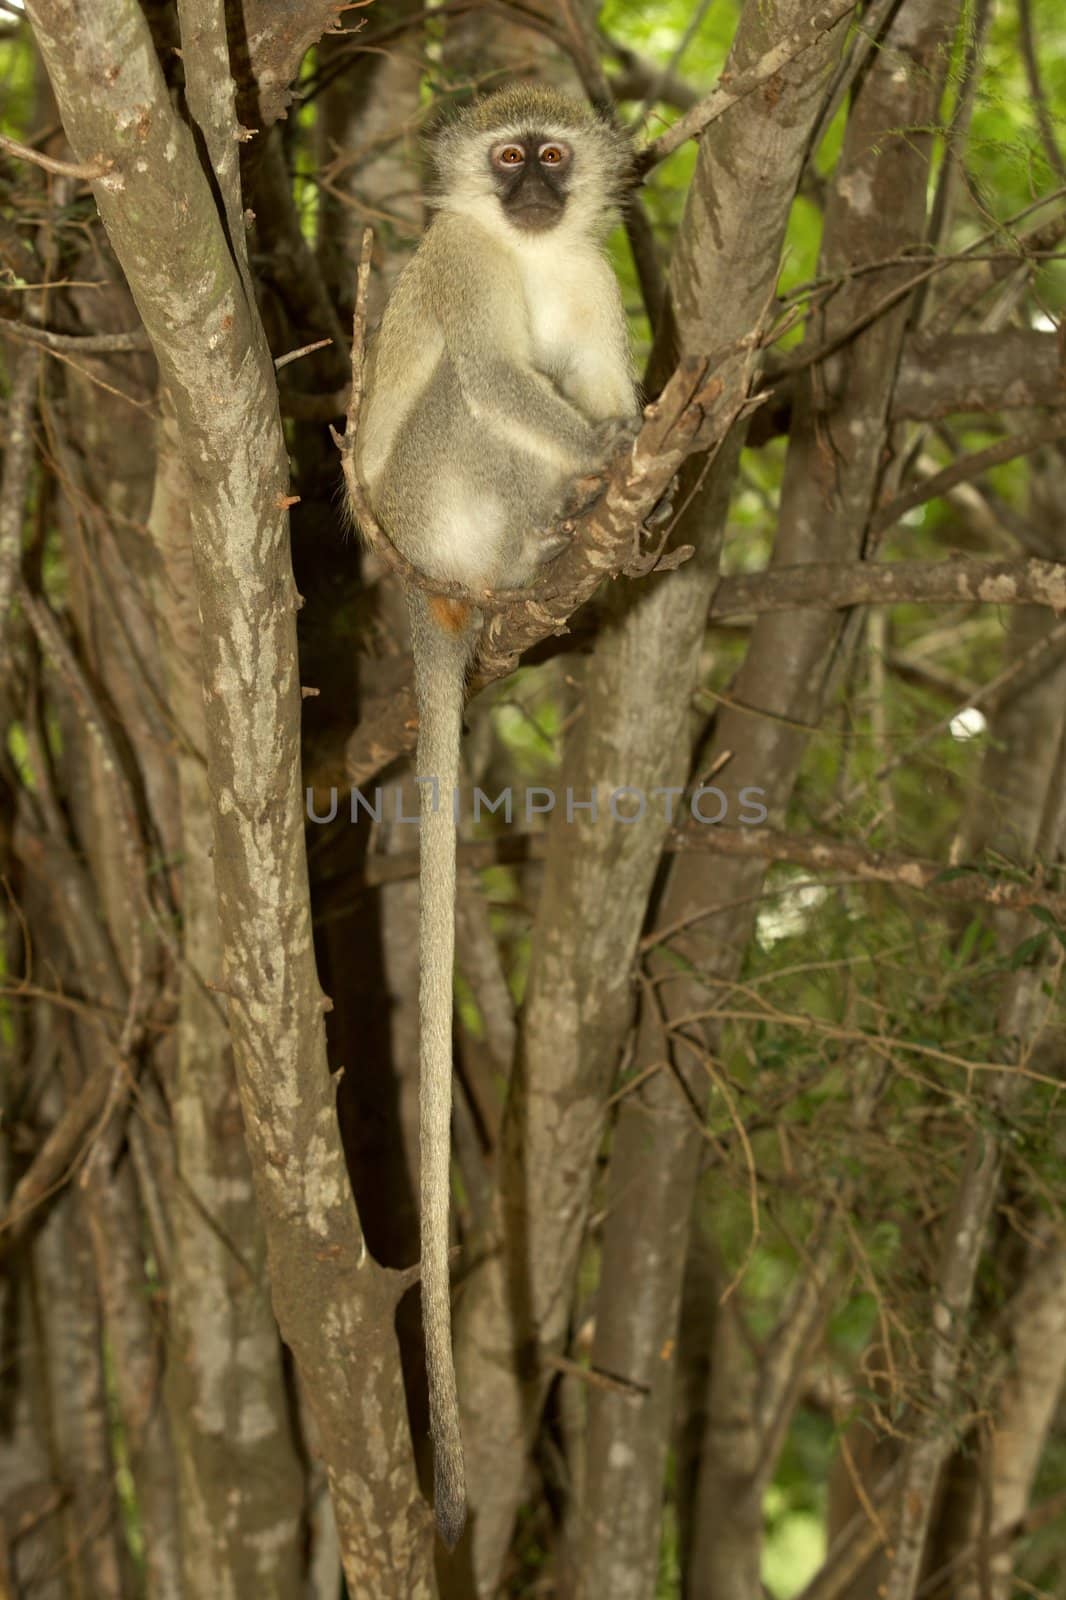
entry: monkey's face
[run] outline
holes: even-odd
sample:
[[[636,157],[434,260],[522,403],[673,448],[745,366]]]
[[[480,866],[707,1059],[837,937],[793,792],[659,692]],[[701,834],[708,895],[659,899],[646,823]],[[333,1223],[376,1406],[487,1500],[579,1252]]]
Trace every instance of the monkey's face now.
[[[633,156],[629,136],[579,103],[533,85],[520,84],[499,91],[469,107],[451,122],[444,123],[433,136],[434,197],[439,208],[470,217],[510,247],[550,237],[553,249],[560,233],[576,238],[598,239],[607,231],[612,206],[618,201]]]
[[[566,208],[568,189],[567,177],[573,158],[572,146],[558,138],[531,130],[516,138],[498,141],[489,150],[489,164],[499,202],[507,219],[523,231],[542,232],[554,227],[561,221]]]

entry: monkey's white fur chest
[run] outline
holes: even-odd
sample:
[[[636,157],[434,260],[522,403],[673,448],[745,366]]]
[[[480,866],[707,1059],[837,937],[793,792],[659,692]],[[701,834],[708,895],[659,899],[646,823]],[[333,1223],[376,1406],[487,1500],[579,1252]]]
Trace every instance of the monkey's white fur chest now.
[[[561,237],[557,231],[540,239],[523,238],[514,250],[524,303],[530,360],[589,421],[632,415],[635,402],[631,362],[623,311],[614,274],[596,242],[576,236]]]
[[[534,363],[541,371],[562,375],[571,367],[575,353],[600,333],[610,301],[605,302],[604,287],[610,295],[614,291],[613,280],[604,286],[605,263],[598,249],[593,246],[563,250],[547,243],[543,246],[526,244],[518,255]]]

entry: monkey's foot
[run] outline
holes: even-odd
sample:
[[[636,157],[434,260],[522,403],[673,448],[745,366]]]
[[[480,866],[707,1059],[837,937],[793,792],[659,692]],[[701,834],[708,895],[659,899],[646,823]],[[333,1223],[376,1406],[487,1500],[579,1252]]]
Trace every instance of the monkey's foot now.
[[[602,496],[607,479],[602,473],[594,472],[573,480],[569,486],[559,513],[560,520],[567,521],[575,519],[597,502]]]
[[[564,524],[555,525],[538,536],[536,561],[538,566],[545,566],[564,552],[569,546],[572,540],[573,528]]]

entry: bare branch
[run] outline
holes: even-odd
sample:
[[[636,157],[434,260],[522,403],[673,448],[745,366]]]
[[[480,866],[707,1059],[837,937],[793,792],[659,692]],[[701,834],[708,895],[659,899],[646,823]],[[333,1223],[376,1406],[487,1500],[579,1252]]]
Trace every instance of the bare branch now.
[[[1000,605],[1039,604],[1066,613],[1066,564],[1037,560],[984,560],[957,558],[943,562],[915,561],[884,563],[822,564],[772,568],[764,572],[724,577],[713,598],[711,618],[807,608],[829,610],[855,605],[980,603]]]
[[[877,882],[932,895],[945,902],[990,905],[1002,910],[1023,911],[1039,906],[1066,922],[1066,892],[1046,886],[1021,870],[1013,877],[980,863],[947,865],[942,862],[873,849],[858,843],[821,834],[795,834],[764,826],[731,827],[691,823],[667,836],[663,848],[668,853],[696,852],[724,858],[755,860],[805,867],[820,876],[846,877],[859,882]],[[460,865],[472,870],[502,864],[518,865],[542,862],[545,852],[545,835],[509,832],[493,839],[460,841],[457,848]],[[418,851],[414,850],[367,858],[364,881],[375,886],[418,877]]]
[[[808,50],[855,8],[858,0],[833,0],[816,10],[804,27],[778,42],[748,70],[734,77],[726,73],[720,75],[716,89],[701,100],[665,133],[645,147],[638,155],[636,167],[641,178],[690,138],[699,137],[707,126],[760,86],[774,77],[787,63]]]
[[[689,110],[700,99],[697,90],[674,73],[655,62],[644,57],[620,40],[608,37],[604,42],[621,69],[608,80],[612,95],[618,100],[646,101],[653,98],[683,111]]]
[[[1055,416],[1045,424],[1019,434],[1010,434],[1004,439],[983,449],[963,456],[934,475],[905,490],[879,511],[871,520],[871,534],[875,537],[888,529],[909,510],[943,494],[960,483],[974,478],[992,466],[998,465],[1066,436],[1066,411]]]
[[[1032,202],[1011,218],[1000,221],[960,251],[952,255],[935,257],[913,275],[897,283],[876,301],[866,304],[856,317],[836,330],[831,337],[817,345],[808,341],[779,361],[776,369],[783,374],[802,371],[819,362],[853,340],[855,336],[878,321],[931,279],[947,269],[979,256],[1004,230],[1034,211],[1062,198],[1066,189],[1059,189]],[[904,266],[909,259],[921,258],[902,258],[899,264]],[[864,266],[858,270],[864,274],[870,267]]]
[[[7,670],[8,651],[7,634],[11,602],[20,563],[27,492],[33,461],[33,441],[32,426],[40,367],[40,355],[35,351],[23,350],[15,359],[11,376],[11,388],[7,414],[7,435],[0,486],[0,669]]]
[[[274,365],[276,371],[321,349],[333,344],[332,338],[323,338],[286,353],[274,359]]]
[[[55,175],[84,180],[100,180],[113,170],[114,163],[100,158],[83,163],[66,162],[49,156],[5,135],[0,135],[0,148],[19,159],[30,162]]]
[[[1001,909],[1021,910],[1041,905],[1058,918],[1066,918],[1066,894],[1024,877],[1021,881],[988,871],[982,865],[952,865],[871,849],[851,842],[818,835],[793,834],[766,827],[729,828],[691,825],[672,837],[672,846],[732,858],[765,860],[805,867],[821,874],[844,873],[860,881],[890,883],[902,889],[929,892],[946,901],[983,902]]]
[[[69,1103],[47,1136],[30,1165],[15,1185],[7,1207],[0,1219],[0,1262],[4,1259],[21,1236],[28,1220],[37,1207],[69,1177],[76,1157],[89,1130],[100,1116],[107,1102],[113,1079],[113,1067],[109,1064],[97,1068],[86,1080],[76,1095]]]
[[[1055,131],[1040,73],[1034,34],[1031,0],[1018,0],[1018,8],[1022,55],[1041,141],[1051,169],[1066,183],[1066,164],[1056,138]]]
[[[1006,327],[996,332],[928,336],[923,330],[906,341],[892,400],[892,414],[895,419],[933,420],[956,412],[981,411],[995,412],[1041,406],[1060,407],[1066,405],[1066,383],[1061,348],[1055,334]],[[1006,256],[1008,264],[1017,258]]]
[[[797,1600],[841,1600],[850,1590],[854,1580],[872,1557],[884,1544],[882,1525],[859,1509],[833,1545],[824,1564],[803,1589]],[[898,1463],[877,1485],[873,1505],[874,1511],[887,1512],[891,1496],[895,1493],[901,1475]]]
[[[151,343],[143,328],[109,333],[82,335],[67,335],[36,327],[18,321],[0,320],[0,333],[13,339],[36,345],[55,352],[71,352],[79,354],[103,354],[151,351]]]

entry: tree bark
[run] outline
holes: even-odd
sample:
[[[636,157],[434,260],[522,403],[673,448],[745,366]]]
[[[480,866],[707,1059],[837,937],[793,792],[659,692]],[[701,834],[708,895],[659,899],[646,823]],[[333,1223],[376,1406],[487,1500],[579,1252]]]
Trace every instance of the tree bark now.
[[[246,1140],[266,1235],[275,1312],[300,1368],[319,1423],[349,1584],[387,1597],[431,1593],[429,1524],[414,1481],[400,1371],[390,1330],[399,1287],[367,1256],[348,1184],[325,1056],[321,996],[312,951],[298,762],[300,695],[296,670],[295,597],[286,537],[288,468],[270,356],[243,277],[243,222],[234,166],[222,149],[236,134],[226,56],[186,38],[204,140],[220,152],[214,174],[230,225],[228,239],[190,130],[172,107],[143,16],[132,0],[111,0],[88,11],[71,0],[35,0],[29,11],[73,150],[102,156],[111,169],[94,187],[98,206],[146,327],[176,416],[192,501],[193,542],[203,634],[202,655],[215,878],[224,955],[218,988],[226,995]],[[184,10],[184,20],[217,41],[220,9],[206,2]]]
[[[589,1474],[577,1567],[579,1595],[644,1596],[652,1587],[658,1560],[663,1473],[672,1417],[677,1325],[691,1202],[703,1145],[688,1096],[669,1069],[650,1078],[647,1097],[638,1090],[623,1100],[612,1148],[593,1365],[638,1385],[645,1391],[639,1401],[596,1387],[588,1398],[588,1453],[598,1470]],[[697,168],[671,265],[672,308],[682,351],[694,351],[711,339],[728,339],[758,321],[775,278],[789,211],[830,71],[847,29],[839,25],[713,126],[701,139]],[[741,437],[739,430],[718,458],[691,514],[699,530],[699,572],[673,580],[669,607],[656,617],[642,604],[636,620],[660,661],[669,664],[672,685],[665,692],[685,701],[698,673],[700,633],[677,608],[678,590],[694,601],[713,584]],[[790,1],[769,6],[752,2],[744,7],[726,70],[737,79],[775,43],[803,28],[810,8]],[[638,1073],[669,1054],[645,994],[637,1037]],[[691,745],[679,750],[674,782],[687,782]],[[619,704],[632,692],[621,675],[610,686]],[[750,1516],[731,1523],[739,1540],[748,1543]],[[716,1347],[728,1338],[728,1318],[716,1332]],[[662,721],[643,735],[651,743]]]
[[[900,9],[857,90],[827,211],[820,271],[829,277],[868,260],[891,257],[923,236],[928,135],[887,141],[886,128],[926,128],[933,119],[958,6],[925,0]],[[855,559],[874,506],[886,441],[891,391],[907,318],[905,302],[874,321],[852,340],[845,359],[807,381],[790,437],[774,565]],[[781,816],[805,747],[804,728],[817,724],[838,626],[824,615],[802,612],[758,619],[741,673],[720,713],[700,770],[715,770],[728,751],[730,784],[763,786],[772,819]],[[752,1600],[760,1594],[761,1492],[771,1467],[748,1347],[717,1340],[701,1472],[692,1493],[694,1536],[686,1567],[686,1593],[697,1600]],[[670,1073],[655,1072],[623,1102],[616,1139],[619,1149],[631,1140],[632,1164],[612,1168],[603,1283],[624,1281],[653,1202],[650,1190],[669,1191],[670,1214],[688,1215],[696,1187],[709,1082],[702,1051],[716,1048],[713,1029],[694,1029],[694,1048],[670,1050],[690,1103],[684,1104]],[[747,940],[760,871],[742,863],[672,865],[654,922],[664,930],[699,919],[649,963],[666,1022],[702,1010],[715,999],[713,976],[732,977]],[[642,1320],[638,1348],[619,1348],[632,1322],[609,1309],[597,1320],[605,1341],[593,1357],[635,1381],[658,1383],[659,1353],[674,1339],[685,1233],[680,1230],[675,1251],[659,1251],[642,1293],[657,1309]],[[886,294],[892,282],[849,276],[807,333],[811,345],[823,344]],[[644,1013],[633,1070],[639,1078],[661,1059],[665,1047],[653,1014]],[[629,1508],[631,1499],[616,1480],[610,1492],[614,1505]],[[639,1410],[615,1425],[634,1434]],[[742,909],[714,917],[714,908],[733,902]],[[645,1174],[640,1188],[625,1186],[637,1169]],[[636,1466],[642,1453],[631,1447],[625,1465]],[[693,969],[704,977],[699,984],[684,975]]]

